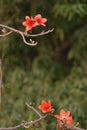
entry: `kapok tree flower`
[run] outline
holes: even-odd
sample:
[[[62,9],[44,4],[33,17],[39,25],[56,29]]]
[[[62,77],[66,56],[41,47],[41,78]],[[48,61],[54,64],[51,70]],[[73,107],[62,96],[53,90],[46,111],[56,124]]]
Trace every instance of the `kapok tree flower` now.
[[[68,126],[72,126],[72,116],[70,116],[70,112],[68,111],[69,112],[65,112],[62,108],[60,111],[60,115],[54,115],[55,118],[57,118],[57,121],[60,125],[61,122]]]
[[[34,17],[34,18],[36,22],[34,23],[38,26],[42,25],[43,26],[47,26],[44,24],[48,21],[47,20],[46,18],[41,18],[43,17],[39,14]]]
[[[42,100],[41,103],[42,104],[37,107],[44,113],[47,113],[52,111],[52,108],[50,100],[49,99],[47,103],[45,100]]]
[[[23,22],[22,25],[26,26],[26,31],[30,31],[34,26],[35,28],[35,22],[34,18],[31,17],[31,18],[28,16],[25,17],[26,21]]]

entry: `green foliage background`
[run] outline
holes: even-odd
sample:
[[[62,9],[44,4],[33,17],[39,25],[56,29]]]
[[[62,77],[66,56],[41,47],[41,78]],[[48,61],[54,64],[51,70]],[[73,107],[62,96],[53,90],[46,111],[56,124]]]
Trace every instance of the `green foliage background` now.
[[[46,30],[51,29],[53,26],[55,30],[51,33],[35,39],[39,41],[38,45],[34,47],[31,47],[24,44],[20,36],[16,34],[12,34],[9,36],[4,38],[0,38],[0,57],[4,58],[3,65],[3,85],[2,100],[0,112],[0,127],[4,127],[11,126],[18,124],[23,120],[32,120],[34,117],[34,113],[28,110],[25,105],[25,102],[34,102],[36,109],[42,99],[46,100],[50,99],[55,109],[55,112],[58,113],[61,108],[67,110],[71,111],[73,118],[73,122],[75,125],[78,121],[80,123],[80,127],[87,129],[87,0],[37,0],[25,0],[27,1],[21,0],[0,0],[0,23],[8,25],[23,31],[25,29],[22,25],[22,20],[23,22],[26,15],[33,16],[39,13],[44,17],[48,19]],[[44,120],[41,130],[50,129],[52,130],[56,128],[56,124],[54,119]],[[32,32],[36,33],[39,32],[45,28],[39,27]]]

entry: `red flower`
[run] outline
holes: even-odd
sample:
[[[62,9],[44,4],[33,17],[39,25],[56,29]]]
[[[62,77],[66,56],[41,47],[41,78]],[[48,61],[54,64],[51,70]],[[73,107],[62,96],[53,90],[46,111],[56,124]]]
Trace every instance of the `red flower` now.
[[[52,111],[52,107],[49,99],[47,103],[44,99],[43,101],[42,99],[41,104],[38,108],[44,113],[51,112]]]
[[[43,17],[39,14],[34,17],[34,18],[36,22],[35,24],[38,26],[43,25],[41,26],[46,26],[45,23],[46,21],[47,23],[47,19],[45,18],[41,18]]]
[[[55,115],[53,116],[57,118],[57,122],[60,123],[61,121],[67,125],[68,126],[72,126],[72,117],[70,116],[70,112],[68,112],[70,111],[66,112],[62,109],[61,111],[60,109],[60,115]]]
[[[22,23],[25,27],[26,25],[26,31],[28,31],[32,29],[35,25],[35,21],[34,18],[31,17],[31,18],[28,16],[25,17],[25,19],[27,20]]]

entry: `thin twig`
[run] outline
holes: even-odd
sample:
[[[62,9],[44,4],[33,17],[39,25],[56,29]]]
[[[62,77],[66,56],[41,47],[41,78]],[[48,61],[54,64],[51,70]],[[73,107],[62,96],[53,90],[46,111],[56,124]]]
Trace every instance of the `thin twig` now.
[[[29,34],[25,32],[23,32],[21,31],[6,25],[0,24],[0,27],[10,30],[10,32],[2,34],[0,34],[0,37],[4,37],[12,33],[13,32],[15,32],[19,34],[19,36],[20,34],[22,38],[24,43],[30,46],[36,46],[38,42],[36,42],[32,40],[29,41],[31,42],[27,42],[25,38],[26,37],[35,37],[44,35],[49,33],[53,31],[55,29],[53,29],[46,31],[42,31],[41,33],[37,34]]]
[[[30,105],[26,102],[27,107],[31,109],[41,118],[42,118],[41,114],[31,105]]]
[[[45,31],[40,32],[42,33],[34,34],[27,34],[25,31],[24,34],[27,38],[28,37],[35,37],[44,35],[50,33],[55,29],[53,27],[52,29]]]
[[[33,120],[29,122],[23,121],[23,126],[26,128],[30,128],[31,126],[35,126],[33,125],[47,117],[49,114],[49,113],[35,120]]]
[[[18,30],[9,26],[2,24],[0,24],[0,27],[7,29],[20,34],[21,31]]]
[[[11,30],[13,32],[15,32],[21,35],[22,38],[24,43],[30,46],[34,46],[37,45],[37,41],[36,43],[31,43],[30,41],[30,43],[25,40],[24,32],[21,31],[11,27],[1,24],[0,23],[0,27],[2,27],[6,29]],[[5,36],[5,35],[4,34],[4,36]]]
[[[36,46],[38,42],[32,42],[32,40],[30,40],[30,43],[26,41],[25,37],[23,33],[24,32],[20,32],[20,34],[22,37],[24,43],[30,46]]]
[[[45,118],[49,115],[53,113],[48,113],[42,116],[35,108],[27,103],[26,102],[27,107],[34,111],[38,116],[39,114],[39,118],[38,118],[34,120],[28,121],[30,122],[26,121],[22,121],[22,123],[18,125],[11,127],[4,128],[0,128],[0,130],[14,130],[22,127],[27,128],[32,127],[30,126],[35,126],[35,124],[40,122],[41,120]]]
[[[24,121],[20,124],[16,126],[12,127],[4,128],[0,128],[0,130],[14,130],[22,127],[27,128],[32,127],[30,126],[34,126],[34,124],[35,124],[48,116],[50,114],[47,114],[33,121],[27,122],[28,121]]]
[[[66,130],[86,130],[75,126],[68,126]]]
[[[4,128],[0,128],[0,130],[14,130],[18,128],[23,127],[23,125],[21,124],[18,125],[13,127]]]
[[[4,37],[12,33],[12,31],[9,31],[9,32],[2,34],[0,34],[0,37]]]
[[[49,115],[51,114],[49,113],[45,114],[45,115],[41,117],[36,120],[32,121],[32,124],[36,124],[35,123],[40,121],[45,118]]]

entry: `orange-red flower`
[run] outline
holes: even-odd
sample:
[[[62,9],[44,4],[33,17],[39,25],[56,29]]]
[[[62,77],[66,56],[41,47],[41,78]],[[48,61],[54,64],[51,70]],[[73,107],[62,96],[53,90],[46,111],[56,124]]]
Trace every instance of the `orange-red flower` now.
[[[38,14],[37,16],[36,14],[34,18],[32,17],[27,16],[25,17],[26,21],[22,22],[22,25],[26,26],[26,31],[30,31],[33,27],[42,25],[43,26],[47,26],[44,24],[48,21],[47,20],[46,18],[42,18],[41,14]]]
[[[62,109],[61,111],[60,109],[60,115],[55,115],[53,116],[57,118],[57,122],[60,123],[61,121],[67,125],[68,126],[72,126],[72,117],[70,116],[70,112],[68,112],[70,111],[66,112]]]
[[[50,100],[49,99],[47,103],[45,100],[42,100],[41,102],[41,106],[40,104],[38,108],[44,113],[51,112],[52,110],[52,108]]]
[[[22,23],[25,27],[26,25],[26,31],[28,31],[32,29],[35,25],[35,21],[34,18],[31,17],[31,18],[28,16],[25,17],[25,19],[27,20]]]
[[[34,23],[38,26],[42,25],[43,26],[47,26],[44,24],[48,21],[47,20],[46,18],[41,18],[43,17],[39,14],[34,17],[34,18],[36,22]]]

